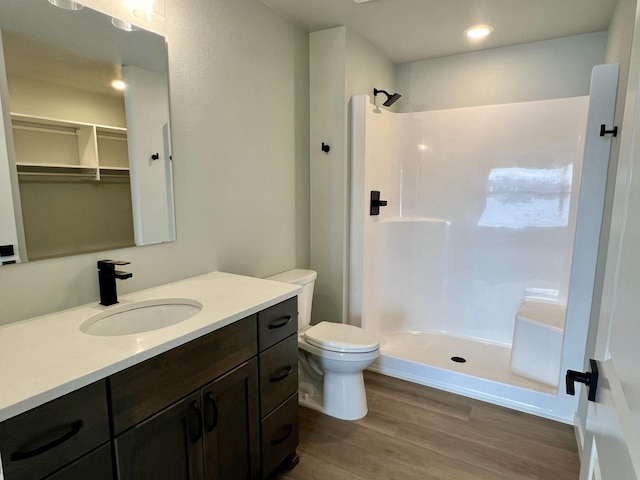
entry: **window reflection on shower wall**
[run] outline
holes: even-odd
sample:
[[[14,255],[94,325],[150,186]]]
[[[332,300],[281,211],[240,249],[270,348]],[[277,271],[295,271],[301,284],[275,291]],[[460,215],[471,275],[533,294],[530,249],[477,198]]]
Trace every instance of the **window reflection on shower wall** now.
[[[435,331],[507,344],[511,343],[515,313],[527,288],[554,294],[566,300],[572,250],[588,96],[561,99],[426,112],[397,114],[368,108],[366,116],[366,155],[364,191],[380,190],[389,203],[377,218],[364,215],[363,306],[362,323],[367,328],[382,331]]]

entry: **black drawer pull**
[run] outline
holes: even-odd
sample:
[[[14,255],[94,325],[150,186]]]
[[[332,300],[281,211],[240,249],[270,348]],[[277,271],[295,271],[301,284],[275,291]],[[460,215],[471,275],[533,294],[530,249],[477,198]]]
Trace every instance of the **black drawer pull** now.
[[[271,440],[271,445],[274,446],[281,444],[287,440],[291,435],[293,432],[293,425],[291,424],[287,424],[286,426],[281,429],[285,431],[285,434],[278,438],[274,439]]]
[[[283,327],[291,322],[292,318],[292,316],[290,315],[286,315],[269,324],[267,329],[275,329]]]
[[[68,431],[59,437],[44,445],[28,451],[21,451],[19,450],[11,454],[10,459],[12,461],[16,461],[28,459],[44,453],[65,442],[78,434],[83,426],[83,420],[78,420],[70,425],[70,427]]]
[[[191,424],[194,423],[190,421],[187,425],[191,439],[192,443],[197,443],[202,436],[203,432],[203,422],[200,409],[197,401],[195,400],[191,402],[189,409],[191,419],[195,418],[196,427],[194,432]]]
[[[208,392],[204,398],[210,403],[211,409],[211,414],[212,418],[211,422],[206,425],[207,432],[211,432],[217,427],[218,419],[218,410],[217,403],[212,393]]]
[[[286,378],[292,373],[293,369],[292,365],[288,365],[278,370],[277,372],[283,372],[283,373],[277,376],[273,375],[269,377],[269,382],[271,383],[275,383],[280,381]]]

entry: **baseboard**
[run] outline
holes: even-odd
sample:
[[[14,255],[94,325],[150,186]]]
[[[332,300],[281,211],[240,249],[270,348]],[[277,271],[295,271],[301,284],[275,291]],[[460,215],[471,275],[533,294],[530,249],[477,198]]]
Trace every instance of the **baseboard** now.
[[[576,441],[579,455],[581,463],[583,462],[584,440],[584,431],[581,423],[577,413],[574,416],[574,432],[576,437]]]

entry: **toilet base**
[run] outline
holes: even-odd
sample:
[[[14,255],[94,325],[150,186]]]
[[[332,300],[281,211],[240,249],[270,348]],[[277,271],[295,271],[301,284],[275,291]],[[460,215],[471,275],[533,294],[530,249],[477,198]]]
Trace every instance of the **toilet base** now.
[[[311,394],[303,389],[300,390],[298,395],[299,405],[318,411],[330,416],[344,420],[357,420],[362,418],[367,415],[368,410],[365,387],[362,373],[354,374],[324,374],[323,393]]]
[[[368,411],[365,387],[362,372],[354,373],[341,373],[325,372],[324,379],[324,395],[323,412],[334,417],[345,420],[355,420],[365,417]]]

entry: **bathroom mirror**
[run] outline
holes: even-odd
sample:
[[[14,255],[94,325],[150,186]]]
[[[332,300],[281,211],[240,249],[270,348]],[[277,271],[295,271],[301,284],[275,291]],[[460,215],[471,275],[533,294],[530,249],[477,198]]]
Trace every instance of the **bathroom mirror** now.
[[[118,27],[132,26],[86,7],[76,10],[58,8],[45,0],[1,0],[0,5],[0,24],[2,52],[0,61],[0,205],[0,265],[125,247],[175,241],[175,232],[169,111],[167,47],[164,37],[136,27],[131,32]]]

